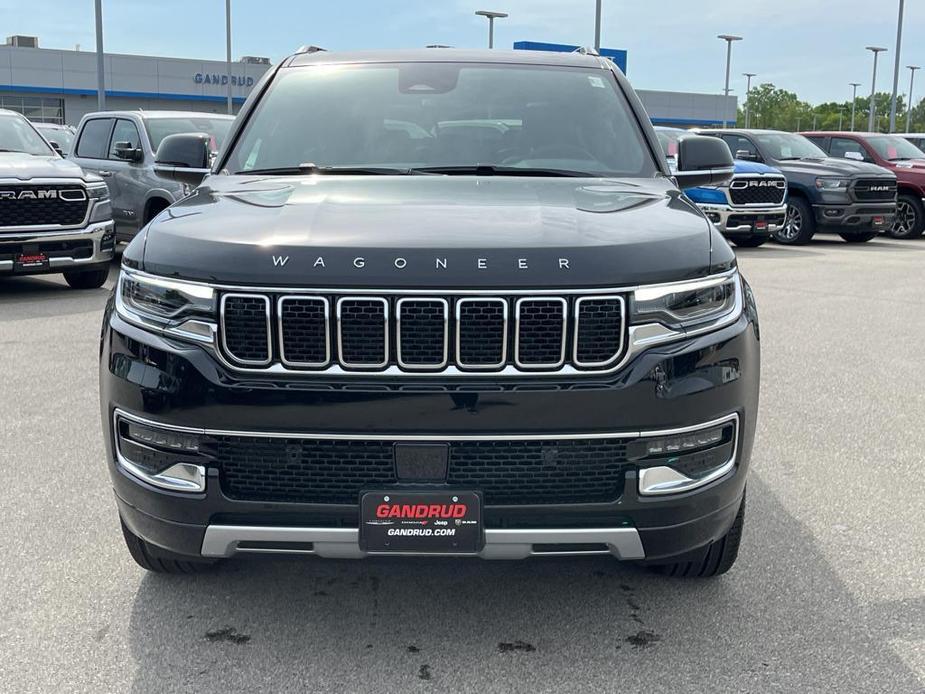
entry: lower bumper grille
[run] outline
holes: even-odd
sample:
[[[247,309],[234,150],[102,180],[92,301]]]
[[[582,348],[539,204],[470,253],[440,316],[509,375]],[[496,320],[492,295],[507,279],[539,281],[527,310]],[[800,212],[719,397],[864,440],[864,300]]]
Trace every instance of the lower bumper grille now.
[[[565,439],[547,440],[450,441],[447,484],[483,491],[486,505],[572,504],[614,501],[621,496],[626,472],[632,468],[626,457],[626,441],[618,439]],[[231,499],[256,501],[331,504],[357,504],[361,491],[399,482],[393,469],[393,441],[330,440],[219,436],[213,438],[214,454],[220,467],[223,492]]]

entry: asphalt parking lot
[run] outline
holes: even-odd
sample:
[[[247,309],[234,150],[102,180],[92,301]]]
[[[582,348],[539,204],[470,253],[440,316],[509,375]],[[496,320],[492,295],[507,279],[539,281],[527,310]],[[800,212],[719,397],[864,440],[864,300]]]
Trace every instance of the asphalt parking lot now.
[[[132,562],[123,545],[103,460],[97,396],[97,346],[101,311],[116,269],[105,290],[70,291],[59,277],[0,280],[0,692],[436,691],[921,692],[925,687],[925,323],[925,240],[848,245],[833,237],[797,249],[771,245],[740,253],[740,263],[759,300],[763,353],[762,407],[750,481],[745,536],[738,564],[718,580],[685,582],[658,577],[604,558],[497,563],[461,560],[373,560],[354,562],[292,558],[229,561],[212,574],[188,578],[147,575]]]

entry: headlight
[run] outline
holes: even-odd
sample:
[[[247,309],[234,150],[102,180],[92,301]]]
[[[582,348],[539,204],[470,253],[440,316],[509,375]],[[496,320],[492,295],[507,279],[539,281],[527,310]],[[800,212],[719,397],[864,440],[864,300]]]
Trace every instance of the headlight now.
[[[136,273],[123,268],[120,274],[116,300],[117,312],[127,321],[178,336],[203,341],[211,341],[215,328],[215,290],[208,286]]]
[[[736,272],[730,275],[718,276],[689,282],[643,287],[635,290],[632,303],[632,319],[634,323],[658,322],[670,327],[684,329],[715,323],[723,319],[734,320],[742,310],[742,293],[740,275]]]
[[[817,189],[825,191],[842,191],[846,190],[849,183],[849,179],[837,178],[816,178],[815,183]]]
[[[87,190],[87,194],[93,207],[89,221],[91,223],[107,221],[112,220],[112,213],[109,190],[105,183],[96,185],[88,186]]]

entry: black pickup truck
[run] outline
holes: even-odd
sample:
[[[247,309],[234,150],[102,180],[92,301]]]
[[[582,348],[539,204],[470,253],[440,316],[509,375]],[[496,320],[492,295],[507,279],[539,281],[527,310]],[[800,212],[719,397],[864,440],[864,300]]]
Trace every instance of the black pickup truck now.
[[[185,573],[241,553],[302,553],[328,557],[444,555],[513,559],[537,555],[607,554],[685,576],[713,576],[729,570],[737,555],[744,520],[745,486],[759,400],[759,332],[754,300],[726,240],[677,187],[726,183],[733,173],[729,149],[715,138],[687,137],[680,142],[676,172],[669,171],[646,113],[624,76],[610,61],[591,55],[441,49],[404,52],[295,54],[268,72],[244,106],[211,170],[206,134],[177,134],[163,140],[155,164],[161,175],[202,185],[149,223],[124,251],[120,280],[104,316],[100,361],[101,407],[108,462],[128,550],[142,568]]]
[[[808,243],[817,231],[837,232],[846,242],[865,242],[892,228],[896,211],[897,191],[896,176],[884,168],[868,163],[832,157],[802,135],[782,131],[730,129],[726,130],[703,130],[702,134],[718,137],[725,141],[737,159],[761,162],[777,168],[786,176],[788,187],[787,218],[783,228],[773,232],[772,237],[779,243],[795,245]]]

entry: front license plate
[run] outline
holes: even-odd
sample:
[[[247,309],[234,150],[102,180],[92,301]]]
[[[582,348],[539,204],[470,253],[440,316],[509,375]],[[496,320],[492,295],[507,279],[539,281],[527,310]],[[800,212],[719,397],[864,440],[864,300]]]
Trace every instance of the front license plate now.
[[[876,226],[880,226],[884,225],[885,222],[884,217],[880,216],[875,216],[873,219],[873,224]]]
[[[763,219],[757,219],[754,224],[754,229],[758,231],[763,231],[767,229],[767,221]]]
[[[47,256],[42,253],[32,253],[30,254],[21,254],[15,259],[14,270],[19,271],[26,271],[38,269],[47,269],[49,264]]]
[[[402,553],[469,554],[479,552],[482,542],[481,501],[478,494],[470,491],[466,492],[423,491],[391,492],[368,492],[362,495],[359,540],[361,549],[368,552],[385,553],[397,552]]]

